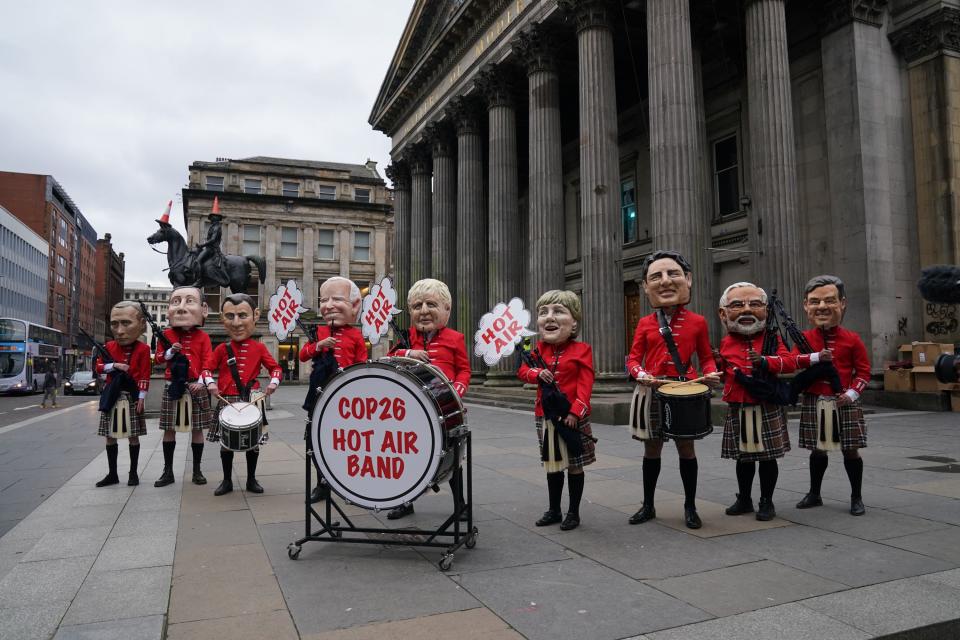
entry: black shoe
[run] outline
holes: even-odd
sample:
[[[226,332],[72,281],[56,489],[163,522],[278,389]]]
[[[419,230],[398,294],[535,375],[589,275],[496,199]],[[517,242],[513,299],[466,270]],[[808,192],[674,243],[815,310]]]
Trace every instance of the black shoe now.
[[[159,478],[154,484],[155,487],[163,487],[174,483],[174,477],[171,470],[165,469]]]
[[[656,512],[654,507],[643,504],[638,511],[629,518],[628,522],[632,525],[643,523],[656,518]]]
[[[391,520],[399,519],[414,513],[414,508],[412,503],[408,503],[399,506],[393,509],[387,514],[387,518]]]
[[[862,498],[852,498],[851,501],[850,514],[854,516],[860,516],[865,514],[865,508],[863,503]]]
[[[313,504],[330,498],[330,490],[327,484],[322,483],[318,483],[311,493],[310,498],[310,503]]]
[[[539,527],[552,525],[563,521],[563,515],[558,511],[547,510],[542,516],[542,517],[535,522],[535,526]]]
[[[119,477],[115,474],[109,474],[95,484],[96,487],[103,487],[112,485],[119,484]]]
[[[776,517],[776,513],[774,505],[770,499],[761,498],[759,502],[759,507],[756,513],[756,519],[759,521],[769,521]]]
[[[823,505],[822,498],[818,495],[807,493],[796,505],[796,509],[805,509],[822,506]]]
[[[751,498],[748,497],[744,498],[741,494],[737,494],[737,498],[734,504],[733,504],[725,510],[726,515],[733,516],[745,514],[754,512],[754,506]]]
[[[229,493],[233,491],[233,485],[232,480],[225,479],[219,485],[214,492],[214,496],[220,496]]]
[[[128,475],[128,479],[127,486],[135,486],[139,485],[139,477],[136,471],[130,471]]]
[[[700,517],[699,517],[695,507],[684,507],[684,518],[686,527],[692,529],[698,529],[702,527],[702,523]]]
[[[579,526],[580,522],[579,516],[571,513],[567,513],[565,518],[560,526],[560,530],[565,531],[573,530]]]
[[[207,480],[200,471],[194,471],[192,478],[192,483],[198,485],[203,485],[207,484]]]
[[[258,482],[255,478],[248,478],[246,482],[246,491],[253,493],[260,494],[264,493],[264,489]]]

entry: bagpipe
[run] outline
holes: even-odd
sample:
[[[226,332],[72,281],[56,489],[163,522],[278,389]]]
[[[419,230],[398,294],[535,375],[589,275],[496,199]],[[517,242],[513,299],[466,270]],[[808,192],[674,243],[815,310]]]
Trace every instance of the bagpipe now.
[[[332,376],[339,371],[340,367],[333,354],[333,349],[326,349],[312,358],[312,367],[309,379],[309,388],[302,407],[308,413],[308,417],[312,417],[313,409],[320,391],[327,383]],[[316,329],[306,326],[298,316],[296,320],[297,325],[305,334],[309,343],[316,342]],[[333,329],[333,323],[330,323],[331,336]]]
[[[556,434],[566,446],[567,451],[571,458],[575,458],[583,453],[582,431],[576,428],[569,427],[563,420],[570,414],[571,404],[569,400],[560,388],[555,379],[548,384],[538,377],[538,383],[541,393],[541,405],[544,416],[552,423]],[[522,360],[528,367],[533,368],[549,369],[538,350],[534,347],[531,339],[525,339],[519,353]],[[545,432],[541,450],[541,460],[549,462],[551,458],[549,454],[551,444]],[[597,438],[588,436],[596,444]]]
[[[115,370],[108,376],[109,380],[101,393],[99,403],[99,411],[106,413],[112,410],[120,396],[121,392],[126,391],[135,399],[138,395],[139,391],[137,383],[126,371]],[[106,347],[86,332],[82,327],[77,327],[81,335],[89,341],[103,363],[114,363],[115,359],[111,356]]]
[[[185,394],[189,370],[189,360],[187,356],[177,351],[170,360],[169,368],[171,377],[168,392],[169,397],[174,400],[178,400]],[[155,352],[157,340],[161,342],[166,349],[172,349],[172,343],[167,339],[162,330],[153,318],[144,302],[140,301],[141,312],[146,321],[150,325],[152,332],[151,353]]]
[[[843,389],[837,369],[832,362],[818,362],[798,373],[789,382],[778,379],[776,375],[769,372],[765,360],[753,366],[751,374],[746,374],[737,368],[734,373],[736,381],[760,402],[781,405],[796,405],[799,395],[820,379],[828,381],[834,394],[840,394]],[[785,346],[789,351],[791,339],[800,352],[807,354],[812,353],[814,349],[786,310],[775,289],[768,297],[767,314],[767,325],[765,329],[761,355],[766,356],[776,355],[778,338],[783,340]],[[718,353],[714,353],[718,365],[724,368]]]

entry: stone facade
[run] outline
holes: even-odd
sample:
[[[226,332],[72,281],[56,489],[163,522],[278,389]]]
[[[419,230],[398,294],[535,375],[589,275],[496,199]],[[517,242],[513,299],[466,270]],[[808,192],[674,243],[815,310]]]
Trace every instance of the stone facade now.
[[[460,145],[456,153],[458,219],[485,220],[486,266],[458,249],[456,282],[484,275],[490,304],[520,295],[530,304],[543,289],[563,286],[584,295],[584,336],[593,346],[600,387],[615,388],[636,320],[648,310],[639,280],[643,258],[655,249],[676,248],[686,253],[695,266],[693,309],[709,317],[715,342],[721,337],[715,311],[719,290],[733,282],[748,279],[777,292],[802,326],[801,287],[813,275],[832,272],[846,280],[849,302],[845,325],[863,335],[877,373],[903,341],[960,339],[957,308],[924,304],[914,286],[923,265],[960,262],[960,145],[956,139],[960,114],[960,12],[949,3],[932,0],[820,0],[802,3],[768,0],[727,3],[681,0],[646,3],[597,0],[466,0],[453,9],[438,0],[417,0],[371,113],[370,124],[392,138],[394,168],[430,167],[430,132],[448,122],[456,125],[461,105],[470,100],[487,108],[476,134],[484,148]],[[448,182],[432,199],[414,182],[411,219],[423,225],[428,205],[450,197]],[[471,301],[471,313],[458,315],[457,328],[471,337],[484,310]],[[482,201],[470,168],[484,156],[487,202]],[[441,267],[410,261],[420,275],[436,275]],[[456,297],[469,294],[458,284]]]

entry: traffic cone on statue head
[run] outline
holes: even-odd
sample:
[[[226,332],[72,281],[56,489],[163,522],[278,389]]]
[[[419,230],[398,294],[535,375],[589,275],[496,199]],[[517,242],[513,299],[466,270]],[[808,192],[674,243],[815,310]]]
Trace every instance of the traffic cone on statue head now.
[[[172,206],[172,199],[168,204],[165,210],[160,219],[156,220],[161,226],[170,226],[169,219]]]

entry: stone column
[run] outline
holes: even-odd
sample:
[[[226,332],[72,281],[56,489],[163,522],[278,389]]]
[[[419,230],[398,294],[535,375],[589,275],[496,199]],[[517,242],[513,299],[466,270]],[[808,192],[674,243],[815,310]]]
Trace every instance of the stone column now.
[[[303,258],[302,279],[300,283],[301,289],[303,293],[304,305],[309,307],[314,311],[319,311],[317,303],[314,269],[314,259],[316,248],[315,227],[308,225],[302,228],[303,240]],[[269,303],[269,295],[266,300],[267,305],[261,300],[261,306],[267,306]]]
[[[653,222],[653,249],[676,249],[690,261],[695,271],[690,307],[708,316],[715,305],[708,299],[712,265],[704,246],[703,229],[709,229],[710,218],[704,202],[702,163],[703,151],[698,124],[697,82],[701,81],[694,67],[692,44],[689,0],[658,0],[647,5],[649,119],[650,124],[651,203]]]
[[[394,192],[394,228],[392,252],[393,258],[393,269],[391,273],[394,288],[401,298],[405,298],[406,293],[410,286],[411,206],[411,178],[408,163],[395,160],[393,164],[389,165],[386,169],[387,176],[392,180]],[[399,316],[398,321],[404,316]]]
[[[376,226],[374,232],[372,249],[374,261],[374,281],[379,282],[386,274],[387,238],[387,228],[382,226]]]
[[[277,235],[277,226],[271,223],[266,225],[265,232],[265,240],[266,254],[265,256],[267,272],[264,284],[265,292],[268,296],[276,292],[277,285],[276,264],[278,246]]]
[[[432,147],[433,168],[432,231],[432,277],[447,283],[449,287],[454,288],[456,280],[456,257],[454,253],[456,248],[456,161],[454,156],[455,142],[452,129],[448,123],[431,123],[427,125],[426,136]],[[451,314],[450,322],[455,323],[454,309]]]
[[[488,311],[488,282],[487,243],[488,231],[481,118],[482,114],[480,105],[469,99],[459,97],[451,101],[451,118],[455,124],[457,137],[457,234],[456,238],[457,276],[454,298],[457,312],[456,328],[465,335],[474,378],[478,381],[480,376],[487,370],[482,358],[473,355],[473,337],[481,316]]]
[[[432,164],[430,152],[419,146],[412,150],[410,157],[410,167],[412,179],[411,198],[410,257],[410,280],[408,287],[418,280],[431,276],[432,210],[432,192],[431,188]],[[406,290],[400,293],[405,301]]]
[[[339,234],[340,250],[339,263],[339,275],[345,278],[350,278],[350,265],[352,258],[353,248],[351,227],[347,225],[339,225],[337,229]]]
[[[565,1],[561,4],[573,13],[576,25],[578,46],[579,120],[581,195],[581,253],[583,276],[583,339],[592,345],[596,378],[601,390],[624,378],[625,335],[623,314],[622,239],[619,194],[620,179],[612,24],[617,18],[614,12],[616,6],[603,0]]]
[[[488,310],[499,302],[507,302],[513,297],[522,295],[522,267],[524,260],[520,250],[518,207],[518,172],[515,103],[512,85],[503,68],[489,68],[478,74],[478,87],[486,100],[489,126],[489,172],[488,205],[489,209],[488,266]],[[515,364],[510,357],[490,369],[485,384],[495,386],[520,384],[515,375]]]
[[[514,44],[515,49],[525,61],[528,78],[529,110],[529,177],[528,288],[530,299],[526,301],[529,308],[535,303],[536,297],[548,290],[565,288],[564,265],[566,260],[559,84],[555,58],[556,44],[554,36],[538,25],[533,25],[530,29],[520,34]]]
[[[756,249],[760,251],[755,274],[781,293],[787,308],[799,313],[802,295],[800,270],[796,258],[799,220],[795,149],[789,63],[788,59],[784,0],[751,0],[746,6],[746,22],[748,101],[751,161],[753,228],[757,237]]]

